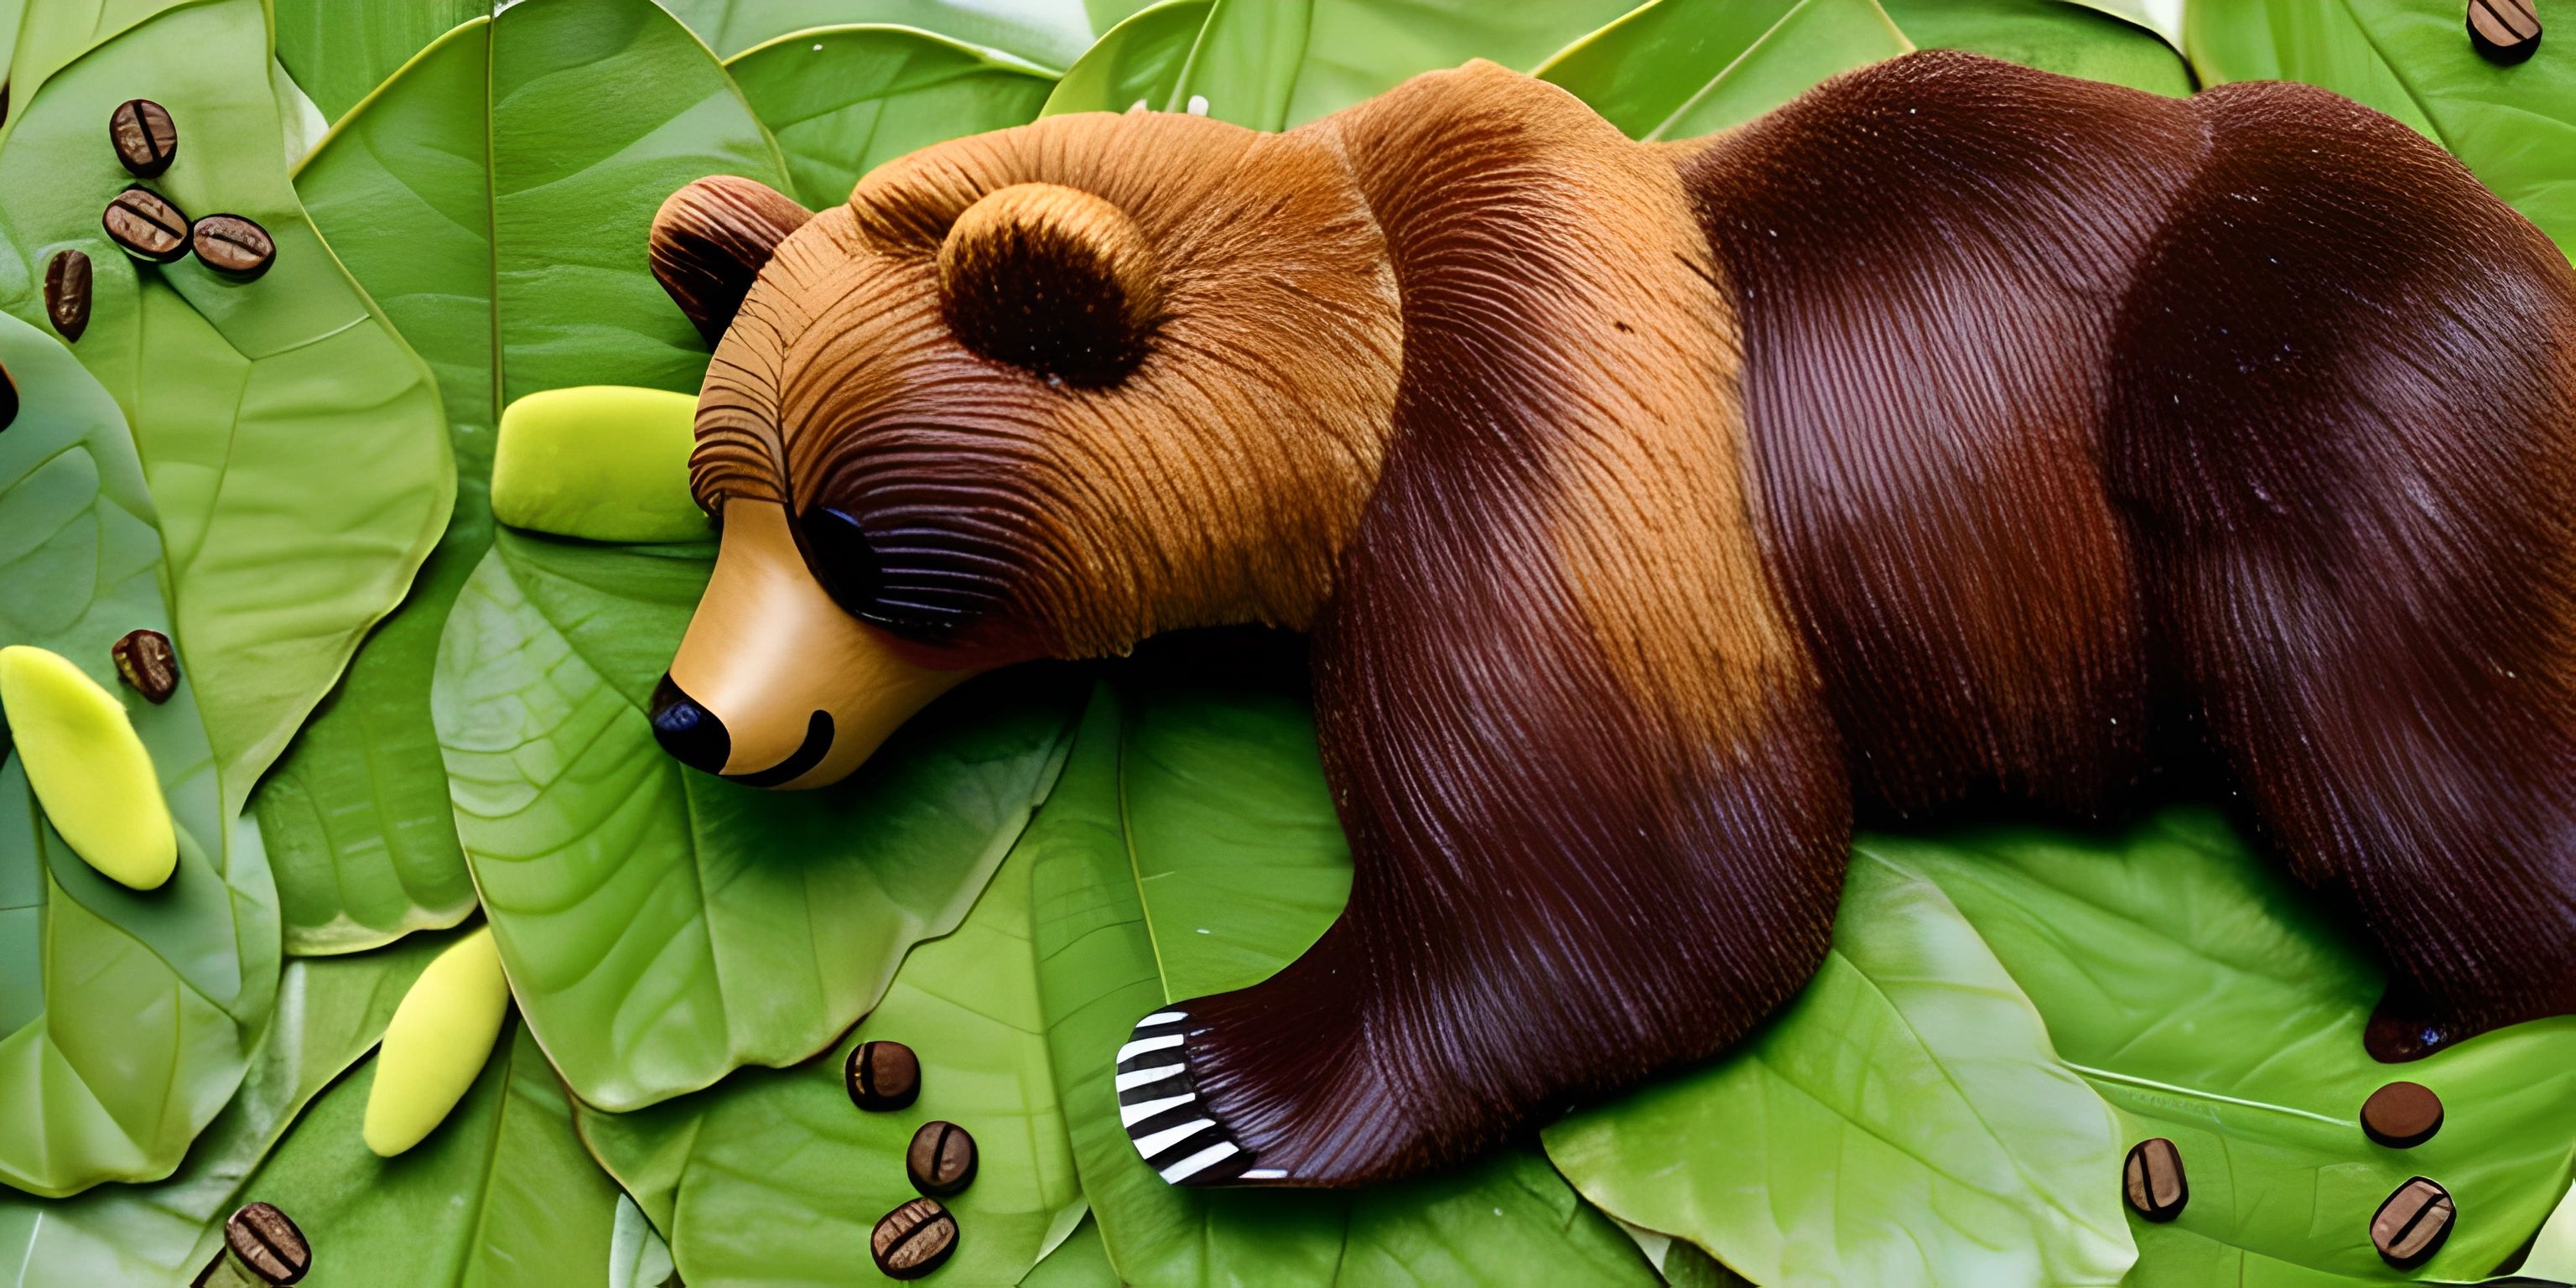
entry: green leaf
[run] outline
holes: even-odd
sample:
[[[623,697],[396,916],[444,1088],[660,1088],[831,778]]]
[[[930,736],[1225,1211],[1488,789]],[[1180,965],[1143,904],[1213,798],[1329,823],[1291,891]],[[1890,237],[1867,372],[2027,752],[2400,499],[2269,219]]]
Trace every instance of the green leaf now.
[[[1062,778],[1021,845],[1031,858],[1040,983],[1055,1074],[1072,1133],[1075,1163],[1119,1277],[1137,1283],[1655,1283],[1654,1273],[1627,1237],[1579,1199],[1533,1147],[1513,1146],[1470,1168],[1362,1193],[1194,1190],[1168,1186],[1141,1162],[1120,1125],[1112,1083],[1115,1053],[1137,1019],[1168,1002],[1266,977],[1323,933],[1347,892],[1348,856],[1325,788],[1296,664],[1265,637],[1232,635],[1158,644],[1126,672],[1119,696],[1096,694]]]
[[[1086,111],[1126,111],[1130,106],[1166,100],[1214,6],[1214,0],[1160,0],[1121,21],[1069,67],[1042,108],[1043,117]]]
[[[727,67],[752,108],[785,152],[799,202],[823,210],[847,201],[860,176],[881,162],[951,138],[1019,125],[1034,119],[1054,85],[1054,73],[1018,58],[902,27],[846,26],[800,33],[755,48],[728,61]]]
[[[313,1104],[241,1190],[243,1199],[271,1202],[295,1220],[314,1250],[304,1288],[377,1288],[397,1274],[401,1283],[537,1288],[604,1282],[614,1235],[616,1189],[578,1143],[565,1090],[524,1025],[509,1024],[485,1068],[444,1123],[418,1146],[390,1160],[373,1155],[361,1140],[361,1125],[376,1069],[372,1060],[355,1068]]]
[[[2331,923],[2313,894],[2294,887],[2207,811],[2178,810],[2124,837],[2100,841],[2034,829],[1969,833],[1951,841],[1871,840],[1867,851],[1939,884],[2046,1017],[2055,1049],[2122,1114],[2128,1141],[2165,1135],[2180,1147],[2192,1191],[2189,1206],[2169,1226],[2133,1221],[2141,1258],[2128,1283],[2156,1288],[2235,1283],[2383,1282],[2395,1278],[2370,1246],[2366,1226],[2381,1200],[2412,1175],[2432,1176],[2453,1193],[2462,1219],[2422,1276],[2463,1281],[2491,1273],[2534,1234],[2576,1170],[2576,1016],[2514,1026],[2403,1067],[2377,1064],[2364,1053],[2360,1033],[2383,987],[2377,967]],[[2448,1109],[2441,1133],[2409,1151],[2370,1144],[2357,1127],[2358,1106],[2380,1085],[2401,1077],[2433,1088]]]
[[[608,1288],[673,1288],[678,1283],[670,1250],[629,1195],[621,1191],[617,1196],[610,1248]]]
[[[275,896],[256,830],[238,820],[223,798],[193,676],[184,673],[170,701],[153,706],[117,683],[109,648],[130,629],[172,629],[162,590],[162,546],[142,467],[116,404],[67,349],[14,317],[0,315],[0,361],[20,387],[21,413],[0,440],[0,586],[0,643],[44,646],[69,658],[126,702],[154,765],[182,840],[179,871],[167,887],[139,893],[107,880],[70,851],[42,818],[14,756],[0,766],[0,1026],[0,1105],[0,1181],[40,1194],[64,1195],[104,1180],[149,1180],[165,1175],[232,1094],[275,995],[278,968]]]
[[[1076,1230],[1019,1282],[1027,1288],[1121,1288],[1121,1281],[1110,1261],[1096,1221],[1086,1215]]]
[[[1088,110],[1123,110],[1139,100],[1153,110],[1194,111],[1258,129],[1277,130],[1305,123],[1374,96],[1417,74],[1483,58],[1517,69],[1535,67],[1565,43],[1616,18],[1630,7],[1629,0],[1553,0],[1545,4],[1492,3],[1488,0],[1428,0],[1400,5],[1361,0],[1213,0],[1185,56],[1173,66],[1167,56],[1178,9],[1169,4],[1145,11],[1113,30],[1066,73],[1068,91],[1049,101],[1046,114]]]
[[[958,925],[1051,783],[1074,699],[1056,671],[1025,671],[969,685],[917,717],[848,783],[815,792],[766,792],[684,769],[655,744],[644,709],[677,644],[710,569],[703,547],[598,547],[505,532],[463,592],[448,625],[433,696],[460,831],[516,993],[534,1030],[584,1101],[621,1112],[706,1086],[738,1064],[792,1065],[820,1051],[878,1000],[909,945]]]
[[[963,1126],[979,1144],[978,1176],[966,1191],[946,1201],[964,1233],[940,1283],[1015,1284],[1082,1218],[1083,1202],[1049,1063],[1035,971],[1029,900],[1030,849],[1016,847],[957,930],[915,947],[869,1017],[822,1057],[788,1070],[739,1070],[713,1088],[627,1115],[582,1111],[581,1132],[597,1156],[670,1236],[682,1279],[694,1283],[819,1283],[843,1281],[870,1264],[869,1237],[876,1219],[915,1196],[903,1160],[918,1126],[939,1119]],[[922,1064],[921,1097],[905,1111],[870,1113],[854,1107],[845,1088],[844,1061],[857,1044],[880,1038],[910,1045]]]
[[[2113,0],[1882,0],[1895,23],[1917,47],[1965,50],[2040,69],[2175,96],[2190,94],[2196,86],[2188,66],[2174,44],[2156,34],[2159,21],[2144,14],[2142,5]],[[2127,20],[2110,15],[2136,10]]]
[[[32,322],[42,318],[39,279],[55,249],[81,248],[94,263],[94,318],[75,351],[126,411],[160,518],[180,662],[193,675],[227,807],[235,809],[342,670],[367,628],[397,604],[448,517],[455,477],[431,375],[349,279],[307,220],[287,179],[264,11],[258,0],[219,0],[172,9],[103,44],[49,79],[0,141],[0,230],[16,251],[0,257],[0,306]],[[276,265],[256,282],[231,282],[194,261],[139,267],[106,239],[98,221],[103,204],[131,181],[99,133],[111,110],[146,83],[173,114],[184,139],[177,161],[155,186],[186,212],[238,212],[259,221],[277,241]]]
[[[429,694],[439,635],[455,597],[491,540],[488,492],[494,428],[503,401],[559,386],[626,384],[694,392],[708,360],[703,342],[650,276],[642,251],[658,203],[686,182],[720,171],[786,184],[776,152],[721,68],[683,28],[645,0],[530,0],[444,35],[343,121],[297,176],[304,197],[344,261],[432,366],[447,407],[460,481],[449,529],[402,608],[371,635],[342,684],[269,776],[255,801],[279,874],[292,953],[362,950],[417,927],[454,924],[474,906],[431,721]]]
[[[491,0],[272,0],[277,55],[328,121],[337,121],[434,40],[457,25],[492,12]]]
[[[2439,142],[2495,193],[2527,216],[2576,260],[2576,66],[2557,45],[2518,67],[2497,67],[2475,53],[2463,28],[2463,6],[2443,0],[2239,0],[2189,6],[2183,43],[2204,83],[2265,79],[2299,80],[2323,86],[2391,115]]]
[[[971,45],[999,50],[1049,68],[1065,68],[1092,43],[1095,28],[1082,0],[870,0],[856,5],[849,0],[672,0],[667,7],[726,58],[793,33],[851,23],[904,25]]]
[[[2116,1183],[2127,1144],[2104,1101],[2051,1050],[2048,1028],[1974,929],[1936,885],[1862,847],[1854,857],[1832,949],[1799,999],[1746,1045],[1713,1066],[1664,1081],[1547,1129],[1548,1154],[1585,1195],[1626,1221],[1689,1238],[1756,1282],[1775,1287],[1897,1282],[1949,1286],[2117,1284],[2135,1257]]]
[[[1699,137],[1758,117],[1835,74],[1907,52],[1914,48],[1873,0],[1760,0],[1742,5],[1726,0],[1654,0],[1563,51],[1536,74],[1574,93],[1633,139],[1675,140]]]
[[[70,1199],[45,1201],[0,1194],[0,1267],[12,1268],[0,1280],[10,1288],[73,1284],[177,1283],[187,1280],[213,1256],[220,1221],[235,1207],[243,1182],[311,1099],[374,1045],[411,981],[455,935],[421,936],[378,953],[287,963],[279,982],[276,1017],[255,1051],[239,1091],[190,1149],[183,1165],[166,1180],[147,1185],[103,1185]]]
[[[29,102],[49,77],[85,54],[166,11],[196,0],[36,0],[35,4],[14,0],[0,9],[15,35],[5,78],[13,109]],[[0,129],[0,141],[5,141],[6,129]]]
[[[1878,0],[1654,0],[1560,53],[1536,74],[1568,89],[1636,139],[1676,140],[1700,137],[1759,117],[1833,75],[1920,48],[1959,48],[2038,68],[2170,94],[2189,94],[2194,84],[2180,56],[2146,29],[2062,0],[1886,0],[1883,11]]]

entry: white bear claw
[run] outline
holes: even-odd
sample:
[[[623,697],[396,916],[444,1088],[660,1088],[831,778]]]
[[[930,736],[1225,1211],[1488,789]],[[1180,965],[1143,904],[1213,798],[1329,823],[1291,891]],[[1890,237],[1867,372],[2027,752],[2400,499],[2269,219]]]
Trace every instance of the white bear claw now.
[[[1187,1013],[1165,1009],[1142,1019],[1117,1055],[1115,1082],[1123,1124],[1141,1156],[1168,1184],[1206,1186],[1287,1179],[1280,1169],[1254,1169],[1255,1156],[1235,1142],[1202,1102],[1186,1061]]]

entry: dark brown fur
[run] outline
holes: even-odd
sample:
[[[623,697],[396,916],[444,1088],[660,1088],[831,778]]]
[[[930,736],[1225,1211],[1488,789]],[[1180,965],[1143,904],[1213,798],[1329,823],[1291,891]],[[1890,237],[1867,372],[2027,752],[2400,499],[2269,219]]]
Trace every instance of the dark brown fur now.
[[[2391,1057],[2576,1004],[2576,580],[2576,276],[2549,243],[2424,140],[2322,90],[2240,85],[2177,101],[1939,52],[1865,68],[1701,146],[1632,145],[1564,93],[1486,65],[1437,74],[1282,137],[1152,113],[1063,119],[941,146],[883,170],[778,248],[710,371],[696,479],[709,502],[844,507],[894,586],[947,615],[899,646],[933,666],[1113,652],[1164,626],[1251,620],[1314,626],[1319,738],[1357,866],[1348,910],[1309,954],[1254,989],[1180,1002],[1183,1055],[1140,1054],[1130,1073],[1187,1099],[1130,1129],[1235,1151],[1175,1179],[1349,1186],[1456,1161],[1552,1108],[1722,1049],[1797,990],[1826,944],[1854,807],[1906,816],[1995,795],[2090,815],[2122,802],[2162,749],[2203,739],[2296,873],[2354,910],[2390,962],[2400,993],[2374,1048]],[[939,303],[963,291],[983,317],[1036,307],[1005,274],[944,284],[934,266],[962,213],[996,189],[1040,182],[1091,192],[1134,220],[1153,263],[1097,246],[1059,265],[1102,324],[1111,278],[1158,300],[1131,372],[1096,390],[1050,380],[1039,357],[960,344]]]

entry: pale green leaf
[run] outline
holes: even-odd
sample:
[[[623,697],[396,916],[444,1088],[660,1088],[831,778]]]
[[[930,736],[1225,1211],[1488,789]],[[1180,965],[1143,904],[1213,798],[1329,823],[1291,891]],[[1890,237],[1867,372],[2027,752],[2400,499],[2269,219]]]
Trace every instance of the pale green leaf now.
[[[622,1112],[706,1086],[738,1064],[790,1065],[818,1053],[876,1002],[910,944],[957,926],[1053,778],[1072,698],[1057,673],[1024,671],[969,685],[916,717],[851,780],[828,790],[771,793],[684,769],[655,743],[644,711],[709,573],[706,551],[688,547],[599,547],[504,532],[461,596],[446,630],[434,701],[461,835],[527,1021],[585,1102]]]
[[[105,878],[72,853],[40,815],[15,757],[0,762],[0,1027],[0,1105],[0,1181],[40,1194],[66,1194],[102,1181],[163,1177],[232,1094],[272,1002],[278,973],[276,900],[256,829],[238,821],[223,799],[193,677],[184,673],[169,702],[152,705],[118,683],[109,652],[132,629],[172,630],[155,512],[123,416],[104,390],[60,343],[11,316],[0,316],[0,361],[20,389],[21,412],[0,439],[0,585],[0,645],[29,644],[58,651],[123,700],[156,770],[182,840],[179,871],[163,889],[136,892]]]
[[[234,810],[338,676],[366,630],[399,601],[448,517],[455,477],[432,378],[317,238],[287,180],[264,10],[258,0],[217,0],[174,8],[112,39],[55,74],[15,115],[0,146],[0,230],[15,250],[0,257],[0,306],[32,322],[44,316],[39,286],[46,261],[63,246],[87,252],[95,271],[93,321],[74,351],[126,412],[158,512],[180,660],[194,678],[226,805]],[[102,140],[102,122],[143,83],[174,114],[183,138],[176,162],[154,185],[185,212],[237,212],[259,221],[277,241],[276,265],[254,282],[229,281],[191,259],[163,267],[139,266],[104,238],[99,212],[131,179]]]
[[[726,63],[753,110],[776,138],[795,181],[794,195],[807,207],[823,209],[846,202],[859,177],[881,162],[950,138],[1018,125],[1034,119],[1055,84],[1053,72],[1017,58],[900,26],[849,26],[802,32],[753,48]]]
[[[449,528],[404,605],[369,637],[342,684],[292,745],[255,800],[277,866],[292,953],[365,949],[416,927],[454,924],[474,903],[453,823],[428,703],[439,634],[458,591],[491,540],[488,483],[498,411],[506,400],[553,387],[622,383],[694,392],[707,362],[704,342],[650,276],[642,252],[654,210],[671,191],[709,173],[735,173],[785,185],[774,149],[720,67],[682,27],[644,0],[526,0],[493,20],[476,18],[439,39],[343,121],[297,177],[318,226],[438,376],[461,478]]]
[[[939,1119],[963,1126],[978,1144],[978,1171],[970,1188],[945,1201],[962,1230],[957,1253],[939,1275],[941,1284],[1015,1284],[1082,1216],[1083,1204],[1048,1058],[1030,935],[1029,848],[1016,847],[955,931],[915,947],[868,1018],[821,1057],[788,1070],[739,1070],[713,1088],[629,1114],[581,1113],[581,1131],[595,1153],[670,1235],[674,1260],[686,1282],[785,1285],[841,1282],[870,1261],[869,1238],[876,1219],[915,1196],[903,1166],[909,1140],[921,1124]],[[857,1044],[879,1038],[911,1046],[922,1066],[920,1099],[901,1111],[870,1113],[853,1106],[845,1086],[844,1061]]]
[[[44,1200],[0,1194],[0,1284],[8,1288],[184,1282],[213,1257],[220,1223],[236,1205],[242,1184],[308,1102],[374,1045],[412,980],[452,938],[423,936],[377,953],[287,963],[279,982],[275,1018],[257,1047],[237,1094],[201,1135],[178,1171],[157,1184],[105,1184],[70,1199]]]
[[[1778,1288],[1864,1283],[1996,1288],[2011,1285],[2117,1284],[2135,1256],[2115,1184],[2127,1144],[2103,1100],[2051,1050],[2047,1026],[1969,923],[1934,884],[1861,848],[1853,861],[1831,951],[1799,999],[1740,1049],[1708,1068],[1664,1081],[1546,1130],[1548,1154],[1589,1198],[1634,1224],[1688,1238],[1756,1282]]]

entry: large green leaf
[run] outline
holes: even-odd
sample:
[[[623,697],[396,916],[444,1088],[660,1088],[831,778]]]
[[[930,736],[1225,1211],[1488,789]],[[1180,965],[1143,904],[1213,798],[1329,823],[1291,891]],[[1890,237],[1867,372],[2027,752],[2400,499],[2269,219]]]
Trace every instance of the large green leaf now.
[[[1883,0],[1805,0],[1654,0],[1558,54],[1537,74],[1572,91],[1633,137],[1654,140],[1691,139],[1740,124],[1775,108],[1828,77],[1918,48],[1960,48],[2047,70],[2172,94],[2188,94],[2194,86],[2182,58],[2147,30],[2064,0]]]
[[[411,981],[454,936],[423,936],[378,953],[287,963],[279,982],[276,1015],[254,1054],[239,1091],[191,1147],[181,1168],[167,1179],[150,1185],[103,1185],[71,1199],[43,1201],[0,1194],[0,1283],[12,1288],[48,1288],[52,1285],[178,1283],[192,1276],[213,1255],[216,1224],[235,1206],[242,1184],[308,1102],[374,1045]]]
[[[792,33],[844,24],[903,25],[965,43],[1000,50],[1049,68],[1066,67],[1091,44],[1095,28],[1082,0],[670,0],[668,7],[720,53],[728,57]]]
[[[502,403],[543,388],[624,383],[693,392],[704,374],[706,347],[649,275],[641,249],[661,198],[693,179],[722,171],[785,184],[776,152],[723,71],[689,33],[645,0],[530,0],[444,35],[341,123],[297,177],[305,199],[343,259],[432,366],[444,397],[461,480],[449,529],[405,605],[370,637],[341,685],[262,785],[256,803],[279,875],[292,953],[364,949],[415,927],[452,924],[473,906],[432,727],[428,696],[439,634],[454,598],[491,540],[488,488],[493,430]]]
[[[2218,1282],[2293,1283],[2391,1280],[2366,1236],[2377,1204],[2411,1175],[2431,1176],[2453,1192],[2462,1218],[2424,1275],[2471,1280],[2492,1272],[2537,1231],[2576,1169],[2576,1016],[2514,1026],[2406,1066],[2379,1065],[2365,1054],[2359,1035],[2382,986],[2379,972],[2316,905],[2205,811],[2178,811],[2121,839],[2093,840],[2032,829],[1972,834],[1950,841],[1872,840],[1864,851],[1940,884],[2047,1019],[2055,1049],[2122,1114],[2129,1139],[2168,1136],[2181,1148],[2192,1191],[2189,1206],[2170,1226],[2133,1222],[2141,1252],[2131,1284],[2178,1288]],[[2398,1077],[2421,1082],[2441,1095],[2448,1113],[2438,1136],[2408,1151],[2368,1143],[2357,1125],[2358,1106],[2379,1086]]]
[[[133,628],[172,629],[162,590],[162,546],[142,467],[117,406],[68,350],[14,317],[0,316],[0,361],[18,386],[23,405],[0,442],[0,614],[0,644],[34,644],[63,654],[126,701],[182,836],[179,870],[168,887],[140,893],[106,879],[71,852],[40,816],[14,756],[0,773],[0,1027],[0,1105],[0,1181],[40,1194],[67,1194],[103,1180],[146,1180],[164,1176],[233,1092],[274,997],[278,969],[275,895],[257,833],[223,799],[193,676],[184,675],[169,702],[153,706],[117,684],[109,648]]]
[[[897,26],[846,26],[806,32],[761,45],[728,61],[727,69],[787,157],[798,200],[811,208],[827,208],[847,201],[859,177],[878,163],[945,139],[1018,125],[1034,119],[1055,84],[1054,73],[1012,56]]]
[[[277,55],[328,121],[337,121],[420,51],[456,25],[492,12],[491,0],[272,0]]]
[[[585,1102],[621,1112],[706,1086],[738,1064],[789,1065],[816,1054],[878,1000],[910,944],[955,928],[1006,853],[1054,775],[1074,699],[1062,676],[1048,669],[969,684],[917,717],[846,784],[815,792],[764,792],[684,769],[656,746],[644,710],[709,573],[705,550],[686,547],[599,547],[504,532],[461,596],[445,633],[434,701],[461,834],[514,987],[532,1027]]]
[[[2176,96],[2189,94],[2196,87],[2188,66],[2174,46],[2154,33],[2164,20],[2145,15],[2143,5],[2107,0],[2094,4],[2084,0],[1881,0],[1890,16],[1916,47],[1966,50],[2041,69]],[[2128,22],[2109,15],[2120,10],[2139,10]]]
[[[1873,0],[1654,0],[1558,54],[1536,74],[1571,91],[1632,137],[1644,140],[1689,140],[1760,116],[1834,74],[1907,52],[1913,47]]]
[[[165,11],[196,0],[12,0],[0,6],[0,17],[6,17],[14,34],[5,78],[14,112],[33,99],[38,89],[56,72],[90,51]]]
[[[670,1238],[678,1270],[688,1283],[781,1284],[844,1283],[870,1262],[869,1239],[875,1219],[915,1196],[903,1164],[910,1137],[921,1123],[942,1119],[966,1127],[980,1147],[977,1177],[968,1190],[947,1201],[963,1232],[956,1255],[940,1275],[941,1284],[1015,1284],[1083,1217],[1083,1201],[1050,1068],[1031,943],[1028,845],[1013,850],[956,931],[913,949],[875,1010],[824,1057],[788,1070],[741,1070],[708,1090],[630,1114],[581,1113],[581,1130],[590,1147]],[[868,1113],[852,1106],[842,1065],[856,1044],[875,1039],[899,1040],[914,1049],[922,1064],[921,1097],[903,1112]]]
[[[363,1144],[360,1127],[377,1068],[373,1059],[357,1067],[314,1102],[240,1191],[244,1199],[274,1203],[298,1224],[312,1246],[313,1262],[305,1288],[470,1285],[480,1288],[559,1288],[607,1282],[614,1237],[616,1189],[583,1149],[573,1130],[571,1106],[561,1083],[523,1024],[507,1024],[488,1063],[448,1118],[425,1141],[393,1159],[378,1158]]]
[[[2516,207],[2576,259],[2576,64],[2560,45],[2545,45],[2542,54],[2514,67],[2496,67],[2475,53],[2463,29],[2462,6],[2449,0],[2233,0],[2189,6],[2183,35],[2193,65],[2205,83],[2263,79],[2297,79],[2329,88],[2393,116],[2441,143],[2495,193]]]
[[[1252,981],[1283,965],[1327,927],[1348,887],[1348,858],[1325,787],[1293,658],[1284,668],[1273,650],[1221,637],[1169,642],[1139,658],[1119,696],[1096,695],[1062,779],[1021,845],[1031,858],[1040,983],[1053,1066],[1073,1138],[1075,1162],[1111,1260],[1124,1281],[1145,1284],[1385,1284],[1514,1283],[1653,1284],[1655,1275],[1626,1235],[1575,1195],[1533,1148],[1515,1145],[1468,1169],[1360,1193],[1192,1190],[1167,1185],[1141,1162],[1120,1125],[1112,1082],[1115,1053],[1136,1019],[1171,1001]]]
[[[453,499],[453,469],[431,375],[346,276],[305,217],[284,171],[284,140],[260,0],[218,0],[170,9],[100,46],[48,79],[0,141],[0,229],[15,251],[0,257],[0,307],[33,322],[43,317],[39,281],[53,252],[68,245],[87,252],[95,269],[94,318],[75,351],[126,411],[159,514],[180,658],[194,678],[226,805],[235,808],[336,678],[367,628],[397,603],[444,525]],[[255,283],[227,281],[194,261],[141,269],[106,240],[98,219],[105,202],[131,181],[101,137],[101,121],[144,86],[174,114],[184,141],[176,163],[155,185],[187,212],[237,211],[261,222],[277,240],[276,265]]]
[[[1974,929],[1934,884],[1862,849],[1854,857],[1831,952],[1797,1001],[1741,1049],[1719,1062],[1554,1125],[1545,1133],[1549,1155],[1585,1195],[1627,1221],[1689,1238],[1756,1282],[1778,1288],[1864,1283],[1982,1288],[2117,1283],[2136,1256],[2115,1185],[2127,1144],[2103,1100],[2051,1050],[2048,1028]]]
[[[1616,18],[1630,7],[1630,0],[1556,0],[1543,4],[1494,3],[1489,0],[1415,0],[1401,5],[1364,0],[1213,0],[1185,56],[1175,66],[1166,57],[1176,10],[1168,5],[1131,19],[1107,35],[1067,72],[1066,82],[1082,91],[1050,99],[1046,111],[1124,110],[1139,99],[1152,110],[1195,111],[1260,130],[1299,125],[1374,96],[1415,75],[1481,57],[1519,70],[1536,66],[1563,45]],[[1142,67],[1170,67],[1168,72],[1143,81],[1135,73]],[[1086,64],[1117,67],[1114,74]]]
[[[1165,101],[1214,5],[1214,0],[1161,0],[1121,21],[1067,70],[1042,108],[1042,116],[1087,111],[1121,111]]]

